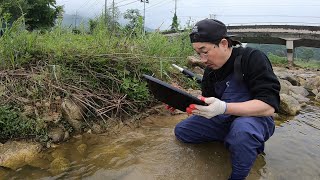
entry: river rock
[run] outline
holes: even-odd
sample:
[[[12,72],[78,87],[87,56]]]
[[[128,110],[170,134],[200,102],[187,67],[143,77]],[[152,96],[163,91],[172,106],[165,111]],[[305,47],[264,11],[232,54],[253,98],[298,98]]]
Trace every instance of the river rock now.
[[[300,95],[305,97],[309,95],[309,93],[304,87],[300,86],[290,86],[290,91],[294,93],[295,94]]]
[[[286,94],[280,94],[280,112],[283,114],[291,115],[293,116],[297,114],[301,109],[301,106],[297,100],[291,96],[290,96]]]
[[[287,94],[289,94],[290,88],[292,85],[289,81],[281,79],[279,79],[280,84],[281,86],[280,93]]]
[[[307,82],[306,79],[303,78],[298,76],[297,78],[299,82],[300,86],[305,86]]]
[[[301,103],[306,103],[310,101],[310,99],[299,94],[296,94],[292,92],[290,92],[290,95],[294,98],[300,103],[303,104]]]
[[[26,158],[28,161],[32,161],[32,160],[37,158],[38,153],[41,151],[42,147],[40,143],[33,142],[19,141],[21,142],[13,141],[8,141],[8,142],[1,146],[0,147],[0,166],[6,167],[15,170],[23,166],[29,164],[26,162]]]
[[[309,90],[311,90],[311,91],[315,89],[319,89],[318,88],[320,85],[320,76],[315,76],[317,77],[311,78],[308,79],[306,84],[305,87],[306,88]]]
[[[294,86],[300,86],[300,82],[299,82],[298,78],[297,78],[293,76],[289,76],[285,79],[287,80]]]
[[[81,144],[77,147],[77,150],[81,155],[85,154],[87,149],[87,145],[85,144]]]
[[[83,118],[82,112],[81,108],[70,99],[66,98],[63,102],[61,106],[62,106],[62,108],[64,115],[65,118],[74,129],[75,131],[80,132],[81,132],[81,130]]]
[[[58,143],[64,140],[65,134],[64,130],[63,129],[59,127],[55,127],[55,128],[50,129],[48,133],[48,137],[51,138],[52,142],[54,143]]]
[[[315,101],[316,99],[319,103],[320,101],[320,92],[315,96]]]
[[[61,120],[62,116],[62,114],[57,112],[52,112],[48,114],[46,114],[46,115],[42,117],[42,120],[47,123],[50,122],[57,123]]]
[[[317,95],[319,93],[318,89],[313,89],[311,92],[315,95]]]
[[[288,77],[292,75],[288,73],[287,70],[287,69],[280,68],[276,67],[274,67],[274,72],[278,78],[282,79],[286,79]]]
[[[71,164],[69,160],[65,158],[61,157],[59,157],[55,159],[51,162],[50,166],[50,170],[49,170],[53,175],[57,175],[62,173],[66,171],[70,168]]]
[[[25,160],[27,164],[33,167],[36,167],[42,169],[48,169],[50,164],[50,160],[48,159],[47,154],[43,153],[38,153],[40,154],[36,154],[33,156],[27,156]]]

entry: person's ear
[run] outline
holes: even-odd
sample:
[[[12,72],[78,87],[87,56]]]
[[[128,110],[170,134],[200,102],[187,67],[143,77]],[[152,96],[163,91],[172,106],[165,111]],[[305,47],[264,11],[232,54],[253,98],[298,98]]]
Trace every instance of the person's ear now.
[[[222,47],[227,48],[228,48],[228,41],[224,38],[223,38],[220,43]]]

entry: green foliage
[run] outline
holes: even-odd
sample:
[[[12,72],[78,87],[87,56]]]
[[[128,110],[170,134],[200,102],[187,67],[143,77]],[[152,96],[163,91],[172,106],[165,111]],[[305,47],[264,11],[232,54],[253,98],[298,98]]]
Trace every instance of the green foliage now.
[[[295,59],[294,63],[299,66],[304,68],[319,69],[320,69],[320,61],[311,60],[307,61],[300,59]]]
[[[4,17],[10,25],[20,17],[24,15],[26,25],[28,30],[41,29],[47,29],[54,26],[55,21],[59,14],[63,12],[62,6],[56,6],[56,0],[4,0],[0,5],[0,17]]]
[[[90,103],[89,110],[93,105],[99,109],[107,108],[108,117],[121,114],[131,115],[140,111],[144,108],[148,107],[154,100],[147,89],[145,81],[141,77],[142,74],[154,75],[156,77],[166,81],[174,77],[176,70],[172,68],[172,63],[178,64],[185,67],[187,63],[186,58],[194,53],[189,41],[188,32],[183,33],[175,37],[168,37],[157,32],[144,35],[141,34],[142,24],[142,18],[140,15],[137,20],[136,31],[129,35],[127,30],[119,28],[116,32],[111,30],[105,22],[102,16],[92,23],[91,33],[88,34],[82,31],[78,34],[72,33],[72,29],[64,28],[60,26],[56,26],[50,31],[44,31],[40,33],[36,31],[26,31],[23,18],[13,23],[13,25],[6,30],[4,35],[0,39],[0,68],[5,71],[9,70],[13,71],[19,68],[23,69],[23,72],[32,74],[31,78],[17,84],[19,77],[13,77],[15,85],[5,87],[11,90],[20,97],[26,98],[31,102],[40,102],[45,99],[50,101],[50,97],[54,97],[58,96],[62,98],[69,96],[73,93],[79,93],[79,97],[90,96],[90,99],[85,103]],[[49,65],[59,65],[61,72],[61,79],[57,82],[51,81],[46,70]],[[41,126],[40,122],[36,121],[36,125],[32,126],[33,134],[37,134],[37,127]],[[113,108],[118,99],[122,99],[119,105],[122,107]],[[187,81],[188,86],[194,86],[192,81]],[[54,85],[62,89],[54,89],[49,85]],[[24,119],[15,118],[20,122]],[[95,117],[91,113],[90,117]],[[94,108],[92,112],[96,112]]]
[[[126,30],[132,33],[135,33],[140,34],[141,31],[142,33],[143,19],[143,18],[138,9],[127,9],[127,10],[124,15],[124,19],[130,20],[129,21],[129,22],[125,27]]]
[[[179,29],[178,17],[177,16],[175,12],[172,20],[171,29],[171,30],[176,31],[180,30]]]
[[[299,58],[303,59],[307,61],[312,59],[315,60],[320,60],[320,50],[319,48],[303,47],[296,47],[294,50],[294,57],[295,59]],[[262,44],[256,44],[248,43],[247,46],[259,49],[260,50],[267,54],[270,53],[282,57],[286,57],[286,48],[284,45],[280,45]]]
[[[320,61],[312,60],[308,60],[307,62],[305,58],[303,59],[294,59],[294,64],[299,66],[305,68],[319,69],[320,67]],[[287,65],[288,63],[287,57],[280,57],[275,55],[271,53],[269,53],[268,56],[272,64],[279,65]]]
[[[19,18],[18,20],[13,23],[11,28],[6,28],[4,35],[0,38],[0,61],[2,61],[0,67],[7,66],[15,67],[20,64],[24,62],[27,58],[28,59],[33,47],[35,41],[36,35],[35,33],[29,34],[24,28],[24,18]]]
[[[41,130],[37,127],[37,123],[36,120],[34,120],[24,117],[19,113],[20,111],[19,109],[8,106],[0,106],[0,140],[2,140],[10,138],[23,138],[29,136],[35,137],[44,135],[43,134],[43,129]]]
[[[96,20],[90,19],[89,22],[89,29],[90,33],[94,33],[93,32],[98,25],[98,21]]]
[[[303,49],[302,52],[301,56],[298,56],[303,59],[304,59],[308,62],[314,55],[314,53],[311,49],[307,48],[309,49]]]
[[[268,53],[268,56],[270,60],[272,63],[272,64],[276,64],[278,65],[282,64],[283,65],[288,63],[288,61],[286,57],[280,57],[271,53]]]
[[[25,13],[29,7],[28,2],[25,0],[2,0],[2,1],[0,4],[0,17],[2,17],[5,21],[7,23],[11,24]]]
[[[247,45],[248,47],[252,47],[260,50],[266,54],[272,53],[274,55],[281,57],[286,57],[286,47],[283,45],[279,45],[263,44],[256,44],[248,43]]]
[[[148,90],[146,87],[146,83],[136,78],[124,78],[122,79],[123,83],[121,85],[122,90],[124,93],[125,91],[128,96],[128,98],[143,102],[151,100],[150,99],[150,95]]]

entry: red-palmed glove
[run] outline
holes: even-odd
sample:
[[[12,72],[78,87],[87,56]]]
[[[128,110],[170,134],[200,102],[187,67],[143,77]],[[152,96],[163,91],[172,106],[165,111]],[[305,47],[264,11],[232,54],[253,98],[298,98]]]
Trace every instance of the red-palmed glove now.
[[[223,114],[226,112],[227,107],[227,103],[218,99],[214,97],[205,98],[201,96],[201,97],[198,98],[205,102],[209,106],[204,106],[200,105],[192,104],[186,109],[187,113],[201,116],[205,117],[209,119],[218,115]]]
[[[168,106],[170,105],[165,104],[165,108],[171,112],[174,112],[176,109],[174,107]]]

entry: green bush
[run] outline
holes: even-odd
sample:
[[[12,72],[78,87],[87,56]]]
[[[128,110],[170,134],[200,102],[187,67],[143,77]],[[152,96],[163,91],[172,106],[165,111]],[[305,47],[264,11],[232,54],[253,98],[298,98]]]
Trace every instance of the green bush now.
[[[37,125],[36,120],[30,119],[22,116],[19,109],[8,106],[0,106],[0,140],[2,140],[12,138],[24,138],[29,136],[34,137],[41,135],[41,131],[37,131]]]
[[[268,53],[268,56],[272,64],[280,65],[284,65],[288,64],[288,61],[286,57],[282,57],[275,55],[271,53]]]
[[[308,61],[300,59],[295,59],[294,63],[299,66],[304,68],[319,69],[320,67],[320,61],[312,60],[308,60]]]

